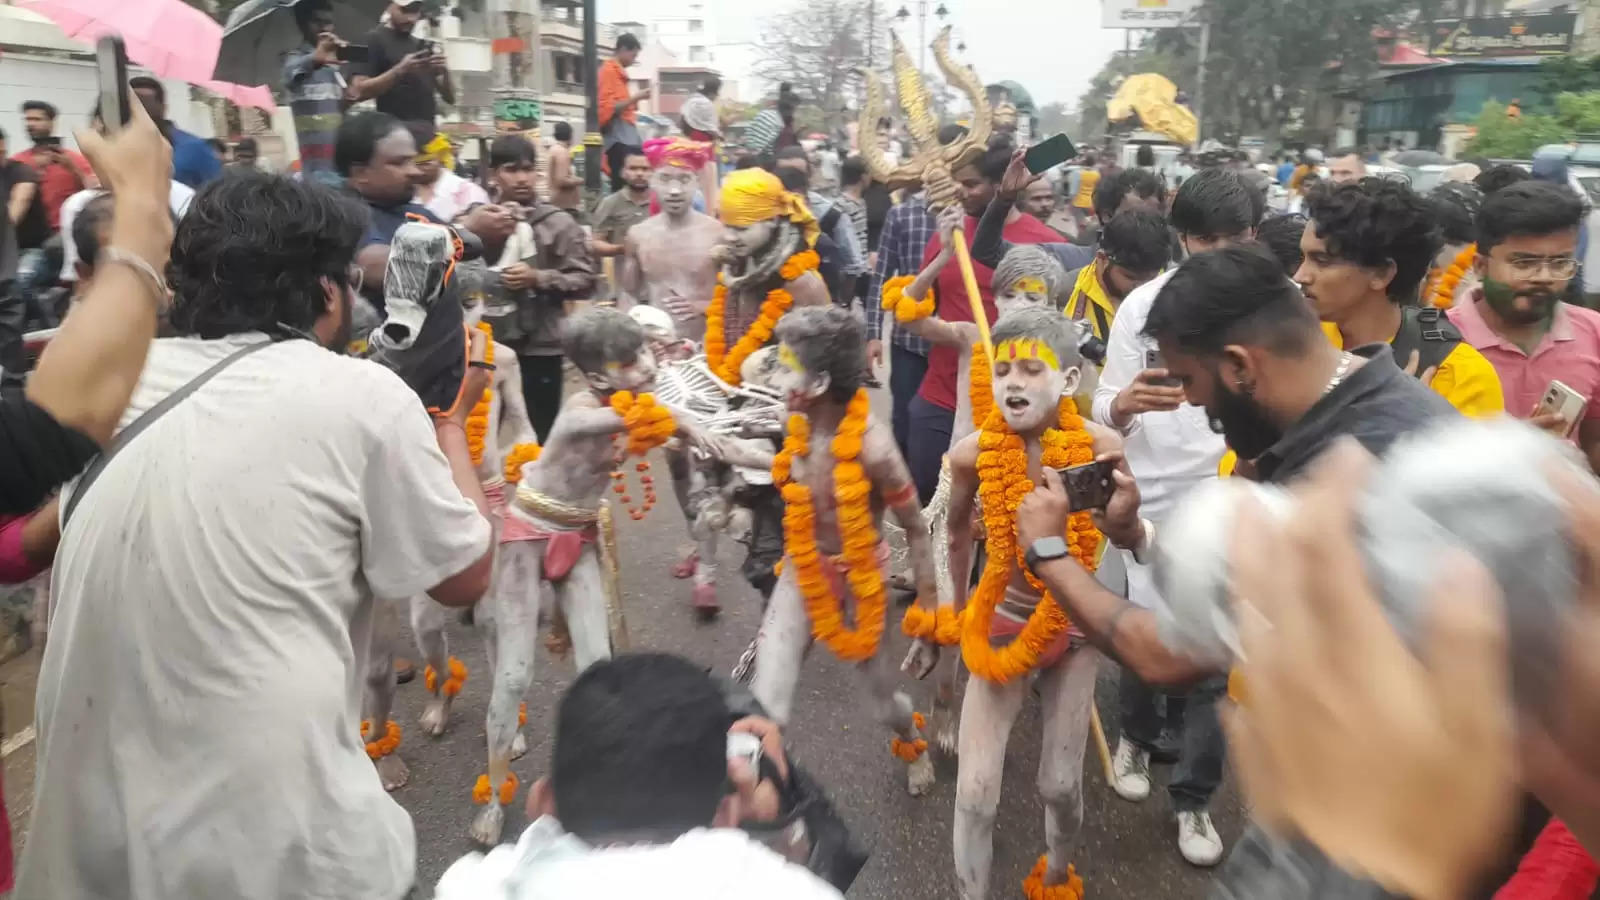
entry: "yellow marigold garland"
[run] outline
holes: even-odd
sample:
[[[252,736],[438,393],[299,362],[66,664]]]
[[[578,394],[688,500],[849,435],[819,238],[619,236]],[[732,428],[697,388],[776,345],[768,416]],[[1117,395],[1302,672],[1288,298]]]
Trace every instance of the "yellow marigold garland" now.
[[[915,279],[915,275],[890,278],[883,286],[881,305],[884,310],[893,312],[897,322],[907,323],[923,319],[933,315],[936,309],[936,302],[931,291],[920,301],[906,295],[904,291]]]
[[[969,400],[971,407],[973,427],[980,429],[987,420],[994,407],[992,383],[992,369],[987,352],[982,342],[972,344],[969,368]]]
[[[524,702],[519,703],[518,720],[518,727],[525,726],[527,719],[527,714],[526,703]]]
[[[499,804],[503,806],[512,804],[519,786],[519,781],[514,773],[509,773],[499,788],[498,796]],[[491,788],[488,775],[484,774],[479,776],[472,792],[473,802],[479,805],[486,805],[489,801],[493,792]]]
[[[1430,275],[1425,293],[1426,299],[1423,305],[1441,309],[1448,309],[1453,306],[1456,292],[1461,281],[1473,267],[1477,253],[1476,244],[1469,244],[1459,253],[1448,267],[1442,271],[1435,269]]]
[[[874,656],[883,634],[887,601],[876,551],[880,540],[873,519],[870,481],[859,459],[871,404],[866,390],[857,390],[830,445],[835,461],[833,473],[837,523],[842,544],[841,560],[850,589],[857,601],[854,630],[845,625],[840,599],[831,594],[815,532],[816,519],[810,487],[791,480],[792,459],[810,455],[810,425],[805,416],[797,414],[789,417],[783,448],[773,463],[773,477],[785,501],[784,527],[786,555],[794,564],[796,579],[805,601],[814,636],[845,661],[859,662]]]
[[[454,697],[459,694],[468,676],[468,669],[458,658],[449,657],[447,667],[449,673],[442,685],[442,693],[447,697]],[[438,685],[438,672],[430,665],[426,665],[424,671],[425,688],[430,694],[435,692]]]
[[[711,303],[707,309],[704,345],[708,368],[726,383],[736,385],[741,383],[740,369],[747,358],[771,339],[778,321],[793,303],[793,296],[784,286],[769,291],[756,319],[730,351],[726,344],[725,320],[727,297],[727,289],[720,274]],[[821,259],[815,251],[805,250],[790,257],[778,270],[786,285],[818,267]]]
[[[970,671],[990,681],[1003,684],[1034,669],[1043,654],[1070,625],[1064,610],[1032,574],[1023,569],[1027,581],[1042,596],[1020,634],[1004,647],[996,648],[990,642],[992,619],[1010,581],[1012,566],[1022,564],[1016,534],[1016,510],[1035,486],[1029,477],[1027,452],[1024,440],[1009,429],[999,411],[993,409],[980,431],[978,464],[979,494],[987,536],[988,559],[982,577],[965,610],[961,652]],[[1071,398],[1062,398],[1059,409],[1059,428],[1048,429],[1042,437],[1041,466],[1058,469],[1094,461],[1093,442]],[[1072,556],[1088,571],[1095,571],[1101,538],[1088,511],[1071,514],[1065,536]]]
[[[891,751],[893,755],[905,762],[910,763],[914,762],[927,751],[927,741],[921,738],[917,738],[911,741],[905,741],[894,735],[891,740]],[[913,723],[919,734],[926,726],[925,718],[919,713],[913,712]]]
[[[542,448],[538,443],[532,442],[516,444],[507,455],[504,466],[504,478],[510,485],[519,483],[522,473],[522,466],[530,462],[536,461],[542,454]]]
[[[1043,880],[1048,866],[1048,855],[1042,855],[1029,875],[1022,883],[1025,900],[1082,900],[1084,893],[1083,883],[1072,865],[1068,864],[1068,877],[1065,882],[1054,885],[1045,885]]]
[[[960,643],[961,627],[961,617],[952,606],[942,605],[935,610],[928,610],[914,602],[907,610],[902,621],[902,630],[908,636],[944,646],[954,645]]]
[[[635,468],[640,475],[643,498],[642,506],[629,510],[630,517],[637,522],[655,506],[656,495],[648,461],[642,458],[651,450],[663,444],[677,432],[677,425],[669,410],[657,403],[652,393],[643,393],[636,396],[629,391],[619,391],[611,395],[610,405],[623,419],[627,435],[627,446],[616,450],[615,462],[619,464],[629,455],[641,457]],[[622,472],[613,470],[611,474],[614,492],[620,495],[623,505],[631,504]]]
[[[470,412],[465,429],[468,441],[471,460],[475,466],[482,463],[489,427],[489,419],[492,407],[493,391],[491,378],[491,386],[487,386],[482,395]],[[483,331],[488,339],[485,351],[485,362],[493,365],[494,346],[492,330],[490,324],[479,321],[476,326],[479,330]]]
[[[399,725],[392,719],[385,722],[385,732],[383,737],[373,741],[366,741],[365,748],[369,758],[376,760],[392,754],[396,751],[401,742],[402,736],[402,731]],[[371,723],[367,720],[362,720],[360,728],[361,737],[365,740],[371,728]]]

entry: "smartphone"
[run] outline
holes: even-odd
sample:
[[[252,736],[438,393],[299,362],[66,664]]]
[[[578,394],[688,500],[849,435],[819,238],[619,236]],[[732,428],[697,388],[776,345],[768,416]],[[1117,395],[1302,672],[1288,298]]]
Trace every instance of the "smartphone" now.
[[[1070,139],[1064,134],[1059,134],[1031,147],[1026,151],[1024,159],[1028,171],[1033,174],[1039,174],[1076,156],[1076,150]]]
[[[125,45],[121,37],[115,34],[109,34],[100,38],[96,44],[96,58],[98,74],[99,107],[103,129],[108,133],[120,130],[131,120],[131,110],[129,106],[128,63]]]
[[[727,736],[726,755],[729,760],[744,760],[749,764],[751,771],[756,773],[759,778],[759,765],[762,754],[761,738],[747,732],[730,732]]]
[[[1110,461],[1097,461],[1058,470],[1069,499],[1070,510],[1074,512],[1104,508],[1109,502],[1116,488],[1111,474],[1115,468],[1115,463]]]
[[[54,135],[49,135],[34,141],[36,146],[58,149],[61,145],[61,137]]]
[[[1566,424],[1565,433],[1570,434],[1581,418],[1588,402],[1582,394],[1558,380],[1552,380],[1534,413],[1537,416],[1553,413],[1559,415]]]
[[[1144,368],[1147,370],[1158,369],[1166,370],[1164,360],[1158,350],[1150,349],[1145,352]],[[1152,383],[1168,387],[1180,387],[1180,380],[1170,375],[1160,379],[1152,379]]]
[[[337,59],[343,63],[366,63],[369,59],[369,45],[349,43],[340,46],[337,50]]]

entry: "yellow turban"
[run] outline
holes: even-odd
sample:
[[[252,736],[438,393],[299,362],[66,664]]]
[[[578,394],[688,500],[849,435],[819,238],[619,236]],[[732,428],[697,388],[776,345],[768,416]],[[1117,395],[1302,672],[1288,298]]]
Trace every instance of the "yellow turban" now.
[[[432,140],[421,148],[417,157],[418,162],[433,160],[438,161],[443,168],[454,169],[453,149],[446,135],[442,133],[436,133]]]
[[[720,194],[720,219],[727,226],[742,227],[781,217],[801,227],[807,247],[814,247],[820,230],[817,222],[802,197],[785,190],[779,178],[764,169],[753,168],[733,171],[723,181]]]

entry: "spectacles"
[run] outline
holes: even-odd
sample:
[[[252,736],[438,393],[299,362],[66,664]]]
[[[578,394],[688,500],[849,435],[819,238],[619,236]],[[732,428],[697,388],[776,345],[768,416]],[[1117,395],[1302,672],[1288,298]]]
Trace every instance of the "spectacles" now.
[[[1576,275],[1579,263],[1574,257],[1522,257],[1510,260],[1509,265],[1514,273],[1522,277],[1534,277],[1542,271],[1548,271],[1550,275],[1558,279],[1568,279]]]

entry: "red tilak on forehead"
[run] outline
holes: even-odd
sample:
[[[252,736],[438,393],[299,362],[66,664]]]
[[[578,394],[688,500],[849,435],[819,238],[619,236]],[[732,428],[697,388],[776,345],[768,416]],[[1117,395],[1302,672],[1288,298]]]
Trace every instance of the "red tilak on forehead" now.
[[[997,362],[1002,361],[1012,362],[1024,359],[1038,360],[1059,371],[1061,366],[1058,356],[1052,349],[1041,341],[1030,338],[1019,338],[1001,342],[995,349],[995,358]]]

